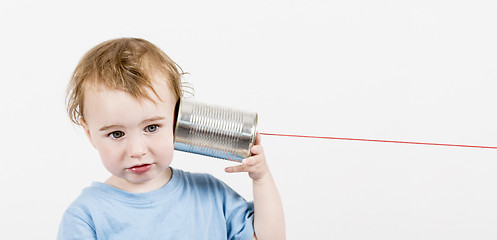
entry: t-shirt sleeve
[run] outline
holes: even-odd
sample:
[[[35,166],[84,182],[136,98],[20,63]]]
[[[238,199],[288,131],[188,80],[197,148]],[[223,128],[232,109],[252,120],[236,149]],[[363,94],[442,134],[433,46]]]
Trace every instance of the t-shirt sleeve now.
[[[227,238],[229,240],[249,240],[253,238],[254,232],[253,223],[254,211],[254,207],[253,202],[248,202],[241,196],[226,184],[222,182],[220,182],[221,191],[224,195],[224,212],[226,220]]]
[[[57,239],[60,240],[70,240],[97,239],[94,229],[90,226],[88,222],[78,215],[68,211],[67,210],[64,214],[60,224]]]

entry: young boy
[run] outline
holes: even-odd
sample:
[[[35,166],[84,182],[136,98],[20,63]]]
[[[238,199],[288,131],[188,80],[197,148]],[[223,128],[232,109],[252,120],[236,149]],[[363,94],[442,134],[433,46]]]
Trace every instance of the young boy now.
[[[103,183],[96,182],[84,190],[65,212],[59,228],[58,239],[261,239],[285,239],[285,227],[281,201],[266,161],[259,134],[252,150],[253,156],[243,160],[241,165],[226,168],[225,172],[247,172],[253,182],[254,202],[247,202],[227,185],[210,175],[202,173],[192,173],[169,167],[173,157],[174,114],[175,104],[182,95],[181,86],[181,74],[173,61],[156,46],[143,39],[123,38],[103,42],[86,53],[77,66],[68,87],[67,106],[71,121],[82,126],[90,142],[98,151],[104,166],[112,175]]]

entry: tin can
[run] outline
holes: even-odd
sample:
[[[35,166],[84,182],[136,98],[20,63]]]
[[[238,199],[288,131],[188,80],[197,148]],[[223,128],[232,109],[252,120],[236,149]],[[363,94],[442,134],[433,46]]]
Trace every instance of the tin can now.
[[[240,162],[251,155],[251,149],[255,142],[258,117],[257,113],[202,103],[187,99],[181,98],[176,105],[176,119],[174,137],[174,147],[176,150]]]

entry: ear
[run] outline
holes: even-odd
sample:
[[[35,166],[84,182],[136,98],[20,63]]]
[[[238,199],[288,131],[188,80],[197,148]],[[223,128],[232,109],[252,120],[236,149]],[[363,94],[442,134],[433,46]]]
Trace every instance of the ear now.
[[[84,130],[87,137],[90,142],[95,149],[96,147],[92,138],[88,125],[83,118],[80,118],[79,121]]]

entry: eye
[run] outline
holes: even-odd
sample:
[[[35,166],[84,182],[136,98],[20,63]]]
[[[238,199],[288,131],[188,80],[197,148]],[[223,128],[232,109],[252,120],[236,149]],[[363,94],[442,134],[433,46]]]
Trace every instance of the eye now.
[[[115,132],[111,132],[108,136],[109,136],[114,139],[118,139],[123,137],[124,136],[124,132],[120,131],[113,131]]]
[[[146,132],[154,132],[158,130],[159,126],[155,124],[151,125],[148,125],[145,129]]]

